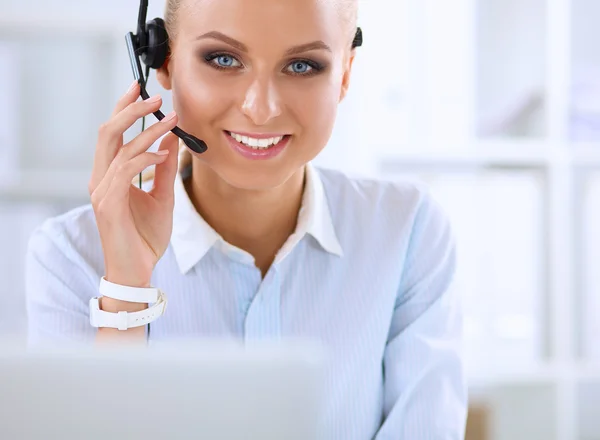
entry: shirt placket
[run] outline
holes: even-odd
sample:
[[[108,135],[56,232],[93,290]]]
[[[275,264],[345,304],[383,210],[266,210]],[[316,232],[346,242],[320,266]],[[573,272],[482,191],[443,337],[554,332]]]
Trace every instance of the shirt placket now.
[[[281,297],[279,275],[276,267],[272,266],[263,280],[249,307],[245,320],[244,331],[244,337],[246,342],[263,339],[278,339],[281,335],[281,328],[280,317],[281,309],[280,305]]]

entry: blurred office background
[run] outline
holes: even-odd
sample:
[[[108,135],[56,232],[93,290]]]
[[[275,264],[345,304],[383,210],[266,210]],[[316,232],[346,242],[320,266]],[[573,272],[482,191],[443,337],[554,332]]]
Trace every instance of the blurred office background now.
[[[455,288],[464,296],[466,344],[471,400],[468,439],[487,440],[600,440],[600,299],[600,195],[600,0],[363,0],[359,23],[365,31],[365,46],[359,50],[350,95],[340,108],[339,120],[330,144],[317,161],[320,165],[339,168],[353,174],[426,182],[452,218],[459,245],[459,271]],[[19,0],[0,0],[0,297],[0,337],[25,338],[23,260],[28,234],[46,218],[88,202],[87,185],[98,127],[132,81],[123,36],[135,26],[138,4],[135,0]],[[149,17],[162,16],[164,0],[151,1]],[[168,112],[171,98],[152,79],[149,93],[163,93]],[[139,125],[126,134],[134,137]]]

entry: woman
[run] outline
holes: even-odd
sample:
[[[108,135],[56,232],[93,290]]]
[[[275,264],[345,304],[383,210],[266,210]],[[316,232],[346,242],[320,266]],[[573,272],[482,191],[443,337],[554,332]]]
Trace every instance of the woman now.
[[[181,337],[234,337],[244,339],[298,337],[320,340],[333,356],[328,370],[327,413],[333,439],[463,439],[466,398],[459,347],[461,322],[457,296],[449,288],[455,265],[454,247],[447,219],[428,194],[413,185],[346,178],[342,173],[312,167],[311,161],[324,148],[332,132],[338,104],[347,93],[355,53],[350,44],[356,29],[357,0],[168,0],[165,19],[170,39],[170,57],[157,73],[162,87],[172,91],[175,112],[123,146],[123,132],[140,118],[160,108],[161,99],[136,102],[140,92],[136,84],[119,101],[111,118],[100,129],[90,185],[91,204],[49,220],[32,235],[28,257],[28,302],[30,339],[36,343],[48,338],[80,341],[165,340]],[[122,330],[90,325],[89,299],[97,296],[102,282],[113,287],[160,288],[169,297],[169,308],[150,324]],[[204,154],[190,152],[169,132],[156,154],[145,151],[176,125],[204,140],[210,149]],[[99,300],[99,308],[108,313],[145,311],[149,303],[123,301],[107,295]],[[134,176],[151,165],[157,166],[149,193],[130,185]]]

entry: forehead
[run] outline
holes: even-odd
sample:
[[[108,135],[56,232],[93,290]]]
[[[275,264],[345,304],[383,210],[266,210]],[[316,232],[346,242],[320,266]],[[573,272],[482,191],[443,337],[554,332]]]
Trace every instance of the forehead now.
[[[272,46],[288,46],[302,44],[319,39],[332,46],[342,43],[344,34],[339,11],[339,0],[184,0],[178,15],[178,31],[184,39],[193,39],[197,36],[210,31],[219,31],[243,42],[251,48],[257,45],[264,45],[266,41]]]

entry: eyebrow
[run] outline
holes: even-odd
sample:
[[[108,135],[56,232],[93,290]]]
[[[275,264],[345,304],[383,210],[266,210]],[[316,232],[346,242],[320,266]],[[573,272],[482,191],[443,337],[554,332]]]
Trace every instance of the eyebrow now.
[[[217,31],[212,31],[199,36],[195,40],[214,39],[222,41],[243,52],[248,52],[248,47],[244,44],[237,40]],[[286,51],[285,55],[288,56],[297,54],[313,50],[325,50],[329,52],[332,52],[330,47],[322,41],[318,40],[313,42],[304,44],[290,48]]]

